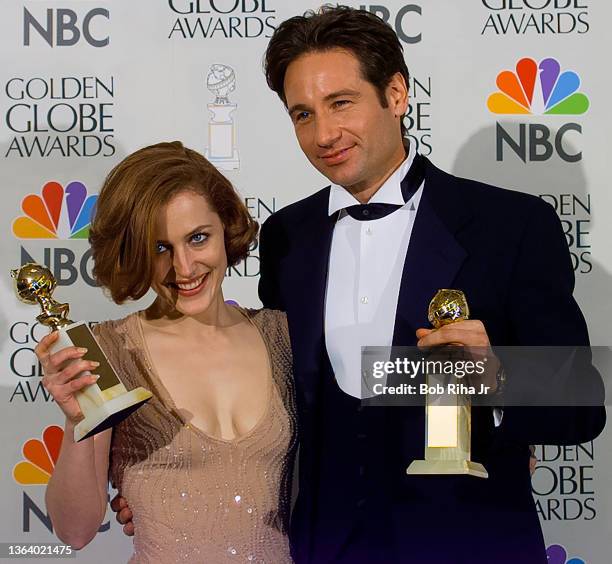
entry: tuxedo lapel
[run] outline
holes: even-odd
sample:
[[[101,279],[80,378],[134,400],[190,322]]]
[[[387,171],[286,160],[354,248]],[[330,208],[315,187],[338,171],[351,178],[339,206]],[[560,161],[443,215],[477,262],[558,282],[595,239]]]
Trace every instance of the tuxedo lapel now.
[[[439,288],[452,288],[455,277],[467,255],[466,250],[456,241],[455,234],[458,229],[468,218],[464,205],[456,199],[456,194],[443,182],[442,173],[427,161],[427,165],[424,188],[415,221],[403,269],[395,321],[393,342],[393,346],[412,346],[416,341],[415,331],[420,327],[430,327],[427,317],[428,305]],[[452,181],[452,177],[444,174],[447,180]]]
[[[300,380],[299,385],[304,394],[304,398],[309,405],[313,403],[319,386],[323,363],[325,359],[324,320],[325,299],[332,234],[337,214],[328,215],[327,204],[328,198],[322,199],[320,206],[301,227],[301,236],[296,240],[294,250],[291,254],[293,258],[288,270],[291,274],[290,287],[292,292],[301,287],[301,300],[293,302],[291,319],[300,321],[293,324],[292,331],[292,339],[298,346],[294,348],[295,377]]]

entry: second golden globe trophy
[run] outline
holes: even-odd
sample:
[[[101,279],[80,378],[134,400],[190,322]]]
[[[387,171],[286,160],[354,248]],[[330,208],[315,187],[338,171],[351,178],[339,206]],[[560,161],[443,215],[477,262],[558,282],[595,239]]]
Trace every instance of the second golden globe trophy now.
[[[11,271],[17,295],[21,301],[31,305],[39,304],[43,312],[36,318],[41,324],[59,332],[59,338],[51,347],[51,353],[70,346],[85,347],[87,351],[85,358],[100,363],[96,371],[100,376],[97,381],[75,393],[76,398],[84,417],[74,428],[74,440],[79,441],[113,426],[121,421],[152,397],[152,393],[141,387],[128,391],[117,375],[95,338],[86,322],[74,322],[68,319],[69,305],[55,301],[52,296],[57,281],[46,267],[33,263],[28,263]]]
[[[482,464],[471,461],[471,407],[470,398],[460,394],[454,395],[452,402],[447,394],[436,395],[428,394],[426,400],[425,460],[414,460],[407,469],[407,474],[464,474],[484,478],[488,478],[488,473]],[[435,328],[451,323],[469,318],[469,308],[464,294],[460,290],[440,289],[429,304],[428,319]],[[427,374],[428,389],[442,383],[445,375]]]

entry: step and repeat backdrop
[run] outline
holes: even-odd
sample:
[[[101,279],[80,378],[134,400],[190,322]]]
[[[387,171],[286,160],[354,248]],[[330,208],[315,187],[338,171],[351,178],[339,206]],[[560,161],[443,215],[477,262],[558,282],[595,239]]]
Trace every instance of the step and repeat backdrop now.
[[[71,318],[95,321],[121,317],[150,303],[150,296],[123,307],[116,306],[96,287],[87,237],[97,195],[106,173],[127,154],[147,144],[176,139],[205,154],[236,185],[253,217],[261,222],[276,210],[323,187],[326,183],[301,154],[283,105],[267,88],[262,71],[262,56],[273,29],[284,20],[321,4],[307,0],[5,0],[0,6],[0,184],[2,191],[0,251],[2,255],[0,346],[0,542],[55,542],[43,497],[61,442],[63,418],[41,384],[41,372],[32,350],[46,329],[36,324],[37,309],[17,302],[8,269],[32,260],[46,264],[58,279],[56,298],[71,305]],[[377,13],[394,28],[402,43],[410,73],[411,105],[406,121],[412,145],[448,172],[539,195],[555,208],[563,224],[576,275],[576,296],[588,321],[593,344],[610,345],[612,269],[612,195],[609,182],[610,74],[606,69],[611,46],[612,5],[604,0],[378,0],[374,3],[345,2]],[[552,564],[609,563],[608,543],[612,529],[612,432],[608,430],[593,443],[564,447],[538,445],[533,489]],[[119,562],[128,560],[132,547],[109,511],[96,539],[75,557],[80,562]],[[257,248],[247,260],[226,272],[225,296],[247,306],[259,306],[256,290],[260,264]]]

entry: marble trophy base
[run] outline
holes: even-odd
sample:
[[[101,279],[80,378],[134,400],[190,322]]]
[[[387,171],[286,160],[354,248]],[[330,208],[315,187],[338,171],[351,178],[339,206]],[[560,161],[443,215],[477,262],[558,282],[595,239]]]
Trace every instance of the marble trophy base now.
[[[143,388],[139,387],[105,402],[99,407],[89,409],[86,414],[84,419],[75,426],[74,433],[74,438],[75,442],[85,439],[109,428],[119,423],[142,405],[152,397],[151,393]]]
[[[233,170],[239,170],[240,166],[240,161],[238,151],[236,148],[232,152],[231,156],[226,156],[212,155],[209,150],[205,150],[205,155],[206,159],[212,163],[220,170],[230,171]]]
[[[415,460],[409,466],[405,472],[409,475],[470,475],[482,478],[488,478],[488,473],[482,464],[468,460]]]
[[[239,170],[240,164],[239,154],[235,144],[236,139],[235,124],[233,118],[233,114],[237,108],[237,104],[213,104],[206,105],[211,115],[208,125],[208,141],[209,145],[205,152],[205,157],[219,169],[228,171],[235,170]]]

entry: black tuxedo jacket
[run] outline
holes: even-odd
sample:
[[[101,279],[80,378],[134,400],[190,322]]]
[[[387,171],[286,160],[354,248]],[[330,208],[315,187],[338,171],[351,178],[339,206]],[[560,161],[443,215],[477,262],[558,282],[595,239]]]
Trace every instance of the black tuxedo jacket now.
[[[606,424],[604,408],[505,408],[502,424],[495,428],[490,408],[473,408],[472,433],[472,459],[483,463],[491,476],[487,480],[466,476],[409,476],[404,472],[411,460],[424,458],[424,409],[416,407],[362,408],[337,388],[325,348],[324,305],[330,247],[336,216],[328,216],[329,187],[272,215],[262,226],[260,241],[261,275],[259,293],[264,306],[287,312],[293,351],[299,423],[299,493],[292,517],[291,540],[293,557],[299,563],[352,562],[476,563],[505,562],[546,562],[543,540],[531,491],[528,444],[571,444],[592,440]],[[457,288],[466,292],[472,317],[483,321],[492,345],[588,345],[586,322],[572,296],[575,279],[565,238],[554,209],[539,198],[451,176],[427,162],[424,189],[405,261],[394,328],[393,345],[415,345],[415,329],[427,326],[428,303],[439,288]]]

